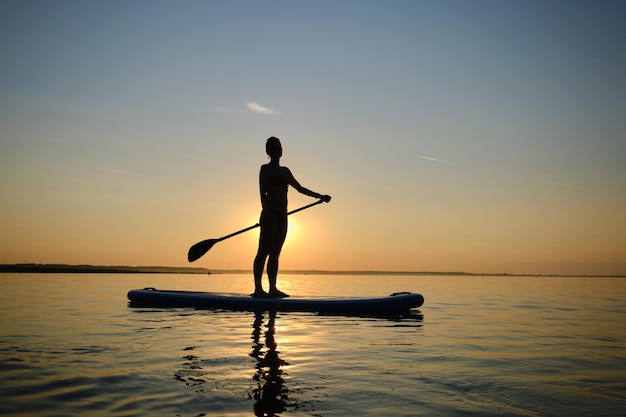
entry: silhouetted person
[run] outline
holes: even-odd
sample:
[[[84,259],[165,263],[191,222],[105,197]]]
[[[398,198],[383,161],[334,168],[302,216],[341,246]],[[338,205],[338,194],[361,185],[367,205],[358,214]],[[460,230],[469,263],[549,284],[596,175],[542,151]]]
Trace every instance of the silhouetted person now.
[[[277,289],[278,262],[281,250],[286,237],[288,226],[287,193],[289,184],[301,193],[328,202],[332,199],[329,195],[322,195],[301,186],[287,167],[280,166],[279,162],[282,155],[282,147],[279,139],[271,136],[266,142],[266,152],[270,159],[270,162],[261,166],[259,177],[259,185],[262,210],[260,222],[260,234],[258,251],[254,261],[254,276],[255,290],[252,296],[259,297],[288,297],[288,295]],[[267,271],[269,282],[269,294],[262,289],[262,273],[267,259]]]

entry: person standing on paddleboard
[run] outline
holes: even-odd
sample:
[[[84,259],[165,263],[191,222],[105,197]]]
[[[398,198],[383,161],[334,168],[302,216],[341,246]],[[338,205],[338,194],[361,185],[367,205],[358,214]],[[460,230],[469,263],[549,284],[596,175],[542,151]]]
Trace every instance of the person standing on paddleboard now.
[[[255,290],[252,297],[289,297],[277,288],[278,263],[281,250],[286,237],[288,225],[287,194],[289,184],[300,193],[328,202],[332,199],[329,195],[321,195],[302,186],[294,177],[289,169],[279,164],[282,153],[282,146],[280,140],[275,137],[269,137],[266,142],[266,152],[270,159],[270,162],[261,166],[259,177],[259,186],[262,209],[260,221],[260,234],[258,250],[253,264]],[[264,291],[262,285],[262,275],[267,259],[267,273],[269,281],[269,292]]]

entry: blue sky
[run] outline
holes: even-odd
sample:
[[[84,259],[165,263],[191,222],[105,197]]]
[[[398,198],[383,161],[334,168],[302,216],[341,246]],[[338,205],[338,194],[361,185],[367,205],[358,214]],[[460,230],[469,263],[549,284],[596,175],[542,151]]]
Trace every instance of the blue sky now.
[[[626,6],[620,1],[391,1],[254,2],[250,1],[7,1],[0,3],[0,155],[1,227],[5,232],[1,262],[52,262],[147,265],[185,265],[186,248],[197,240],[224,235],[256,222],[259,208],[257,182],[258,166],[266,161],[263,144],[267,136],[280,136],[286,149],[283,160],[305,187],[334,196],[332,202],[293,217],[294,234],[282,258],[283,267],[322,269],[451,270],[534,273],[626,273],[626,122],[626,51]],[[199,262],[203,267],[248,269],[254,255],[256,234],[224,242]],[[310,201],[291,192],[291,209]]]

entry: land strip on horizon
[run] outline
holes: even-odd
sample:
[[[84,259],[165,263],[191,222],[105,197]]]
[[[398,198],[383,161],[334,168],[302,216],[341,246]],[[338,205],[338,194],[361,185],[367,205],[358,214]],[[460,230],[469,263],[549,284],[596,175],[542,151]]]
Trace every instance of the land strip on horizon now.
[[[251,274],[252,270],[223,270],[193,267],[134,266],[108,266],[86,265],[52,264],[43,264],[25,263],[23,264],[0,264],[0,272],[11,273],[147,273],[192,274]],[[550,277],[626,277],[626,275],[598,275],[546,274],[524,274],[500,273],[488,273],[424,271],[341,271],[319,270],[282,270],[282,274],[315,275],[407,275],[430,276],[495,276]]]

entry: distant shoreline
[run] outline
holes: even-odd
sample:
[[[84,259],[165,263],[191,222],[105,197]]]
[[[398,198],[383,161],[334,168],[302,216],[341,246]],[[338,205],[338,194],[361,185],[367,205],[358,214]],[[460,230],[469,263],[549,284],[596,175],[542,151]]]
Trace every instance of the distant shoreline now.
[[[9,273],[121,273],[145,274],[147,273],[178,274],[251,274],[252,270],[224,270],[190,267],[131,266],[105,266],[83,265],[53,264],[38,264],[26,263],[24,264],[0,264],[0,272]],[[481,276],[504,277],[598,277],[625,278],[626,275],[584,275],[562,274],[527,274],[493,273],[448,272],[426,271],[340,271],[318,270],[282,270],[282,274],[305,275],[388,275],[405,276],[409,275],[426,276]]]
[[[105,266],[83,265],[53,264],[0,264],[0,272],[29,273],[140,273],[152,273],[193,274],[208,274],[209,270],[205,268],[175,267],[141,266],[134,267],[132,266]]]

